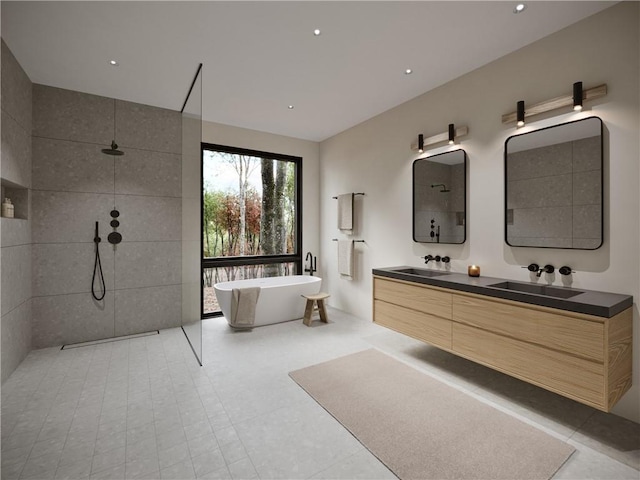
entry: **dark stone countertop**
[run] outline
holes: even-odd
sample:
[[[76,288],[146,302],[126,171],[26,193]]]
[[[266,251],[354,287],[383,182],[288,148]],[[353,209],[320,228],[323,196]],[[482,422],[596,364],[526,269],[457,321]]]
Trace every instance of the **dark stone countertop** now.
[[[633,297],[629,295],[611,293],[535,283],[531,283],[491,277],[471,277],[466,274],[424,269],[408,266],[378,268],[371,271],[375,275],[471,293],[574,312],[601,317],[610,318],[623,311],[633,305]],[[569,298],[558,298],[558,297],[494,287],[491,285],[504,282],[523,285],[523,288],[543,286],[559,294],[570,292],[580,292]],[[434,276],[424,276],[397,271],[408,269],[431,272],[439,272]]]

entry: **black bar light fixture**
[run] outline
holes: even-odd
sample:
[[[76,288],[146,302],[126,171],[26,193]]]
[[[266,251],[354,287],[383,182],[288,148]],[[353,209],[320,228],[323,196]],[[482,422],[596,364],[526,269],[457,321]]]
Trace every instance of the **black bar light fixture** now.
[[[559,109],[563,109],[572,106],[574,111],[578,112],[582,110],[584,102],[591,101],[607,95],[607,84],[603,84],[590,88],[584,89],[582,82],[575,82],[573,85],[573,92],[537,103],[528,105],[526,112],[524,110],[524,101],[517,102],[517,111],[512,112],[502,115],[502,123],[507,124],[517,122],[517,126],[520,127],[524,124],[525,113],[527,118]],[[426,140],[424,144],[429,144]]]
[[[448,141],[450,145],[453,145],[455,142],[455,127],[453,123],[452,123],[448,125]]]
[[[424,151],[424,136],[423,134],[419,134],[418,137],[418,151],[419,153],[423,153]]]
[[[525,122],[524,120],[525,118],[525,102],[522,100],[517,102],[517,126],[520,127],[524,126]]]
[[[583,93],[582,82],[575,82],[573,85],[573,110],[578,112],[582,110],[583,106]]]

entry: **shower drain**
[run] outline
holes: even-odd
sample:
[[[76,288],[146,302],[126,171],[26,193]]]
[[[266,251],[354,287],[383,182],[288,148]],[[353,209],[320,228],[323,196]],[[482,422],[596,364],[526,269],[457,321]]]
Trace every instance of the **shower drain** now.
[[[138,334],[135,334],[99,340],[84,342],[77,343],[73,344],[66,344],[61,347],[61,350],[77,348],[102,344],[143,337],[159,334],[159,330],[152,331]]]

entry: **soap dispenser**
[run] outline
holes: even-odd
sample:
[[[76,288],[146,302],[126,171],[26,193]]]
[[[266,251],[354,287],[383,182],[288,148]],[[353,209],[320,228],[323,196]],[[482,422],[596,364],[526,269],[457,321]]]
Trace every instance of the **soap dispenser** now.
[[[10,218],[14,218],[14,206],[9,198],[5,198],[3,203],[2,204],[1,211],[2,217]]]

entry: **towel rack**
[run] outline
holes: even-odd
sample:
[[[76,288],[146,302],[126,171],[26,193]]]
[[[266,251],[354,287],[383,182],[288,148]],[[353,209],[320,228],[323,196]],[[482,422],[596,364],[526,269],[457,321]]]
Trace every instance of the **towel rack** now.
[[[364,197],[365,193],[363,192],[359,192],[357,193],[353,193],[353,195],[363,195]],[[335,199],[338,199],[338,196],[334,196],[331,198]]]
[[[353,240],[353,242],[362,243],[366,243],[365,240]],[[332,241],[339,241],[337,240],[339,239],[336,238],[332,239]]]

